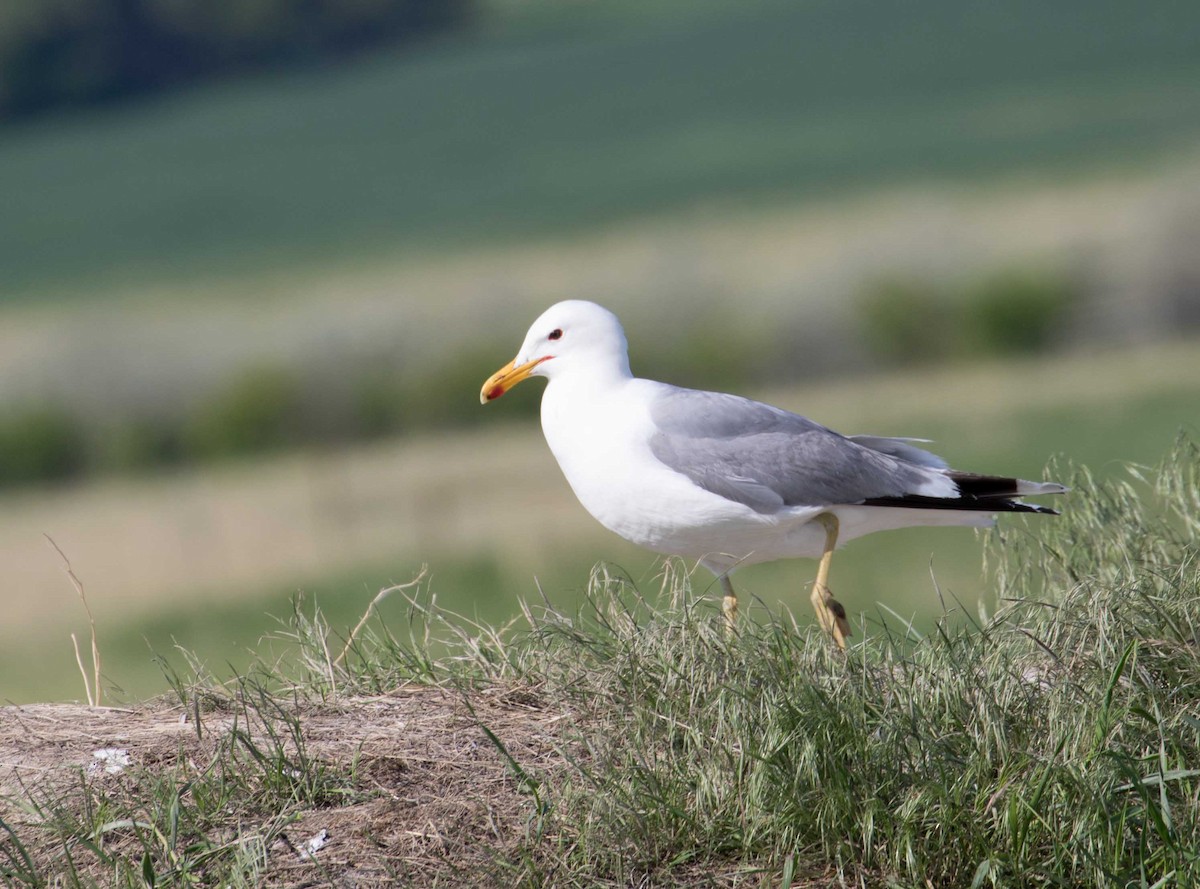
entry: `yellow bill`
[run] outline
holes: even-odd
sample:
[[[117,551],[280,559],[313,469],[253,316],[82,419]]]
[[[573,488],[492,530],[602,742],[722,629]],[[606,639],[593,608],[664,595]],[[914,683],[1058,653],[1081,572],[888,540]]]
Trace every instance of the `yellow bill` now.
[[[551,356],[543,356],[516,367],[515,359],[504,366],[486,380],[481,390],[480,399],[482,405],[501,396],[510,389],[530,376],[536,367]]]

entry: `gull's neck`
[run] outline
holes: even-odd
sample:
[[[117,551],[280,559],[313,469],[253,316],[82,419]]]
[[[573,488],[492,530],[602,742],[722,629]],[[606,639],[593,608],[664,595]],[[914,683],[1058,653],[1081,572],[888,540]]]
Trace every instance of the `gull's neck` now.
[[[579,436],[603,435],[605,406],[613,404],[612,397],[623,390],[632,377],[626,354],[598,356],[604,360],[581,361],[557,368],[554,376],[549,379],[541,401],[541,419],[544,432],[551,447],[565,471],[571,456],[561,447],[563,439],[575,439]]]
[[[561,390],[571,390],[575,392],[584,392],[590,390],[605,390],[631,379],[632,375],[627,353],[625,351],[593,356],[591,361],[576,361],[557,369],[556,373],[548,381],[548,389],[553,386]]]
[[[541,423],[547,443],[569,482],[585,505],[590,501],[589,491],[598,467],[603,466],[610,453],[615,430],[630,412],[622,397],[633,378],[626,353],[595,354],[591,360],[574,361],[556,368],[554,376],[549,378],[541,400]]]

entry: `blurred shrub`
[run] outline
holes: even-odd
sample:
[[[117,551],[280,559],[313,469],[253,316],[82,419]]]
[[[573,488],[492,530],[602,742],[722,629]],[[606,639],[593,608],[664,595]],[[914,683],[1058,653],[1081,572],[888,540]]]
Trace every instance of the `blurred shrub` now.
[[[889,363],[900,364],[927,363],[948,357],[956,337],[944,297],[926,283],[908,279],[884,279],[871,284],[860,300],[858,306],[861,332],[871,353]]]
[[[493,345],[476,349],[458,349],[445,361],[437,365],[406,369],[395,377],[397,398],[395,405],[399,427],[405,429],[445,428],[481,423],[488,415],[482,411],[479,399],[480,389],[485,379],[511,357],[511,353],[498,352]],[[528,382],[505,394],[505,412],[510,418],[518,415],[527,416],[537,413],[544,384],[541,380]]]
[[[860,331],[870,352],[889,364],[916,364],[978,356],[1003,356],[1043,351],[1061,340],[1062,328],[1078,290],[1066,276],[1021,270],[1004,270],[959,287],[941,287],[911,279],[884,279],[872,283],[857,304]]]
[[[157,419],[136,418],[108,427],[97,437],[95,463],[99,468],[118,471],[143,469],[151,467],[178,464],[187,458],[180,424],[163,418]]]
[[[761,332],[748,328],[752,321],[730,316],[721,311],[712,311],[705,314],[688,316],[686,323],[665,331],[651,327],[631,344],[632,371],[637,375],[692,388],[708,388],[739,389],[756,380],[761,380],[774,357],[764,346],[765,338]]]
[[[87,467],[88,457],[86,440],[79,423],[64,411],[48,408],[32,408],[12,412],[0,418],[0,483],[8,485],[70,478],[79,474]]]
[[[375,438],[397,433],[405,427],[404,413],[402,409],[403,393],[402,388],[394,376],[380,373],[369,373],[362,378],[354,388],[353,405],[353,423],[358,434],[365,438]]]
[[[374,46],[397,42],[427,31],[469,22],[474,0],[5,0],[0,5],[0,119],[28,114],[56,106],[109,100],[206,78],[265,67],[337,59]]]
[[[279,368],[255,368],[244,373],[210,399],[185,426],[183,437],[184,451],[202,458],[220,457],[265,451],[291,444],[300,444],[304,437],[298,421],[301,404],[301,387],[294,376]]]
[[[996,355],[1030,353],[1044,350],[1062,339],[1061,332],[1068,311],[1076,300],[1077,288],[1064,277],[1045,273],[1006,271],[987,277],[966,293],[964,303],[967,320],[978,346],[983,352]]]

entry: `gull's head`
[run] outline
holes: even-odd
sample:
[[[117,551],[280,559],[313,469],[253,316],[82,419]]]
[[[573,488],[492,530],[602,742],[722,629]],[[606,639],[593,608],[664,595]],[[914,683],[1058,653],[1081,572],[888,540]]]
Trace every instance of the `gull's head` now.
[[[551,306],[531,326],[516,357],[487,380],[481,389],[481,404],[493,400],[530,376],[543,376],[549,379],[564,375],[579,373],[629,375],[627,342],[621,325],[613,313],[595,303],[579,300],[567,300]]]

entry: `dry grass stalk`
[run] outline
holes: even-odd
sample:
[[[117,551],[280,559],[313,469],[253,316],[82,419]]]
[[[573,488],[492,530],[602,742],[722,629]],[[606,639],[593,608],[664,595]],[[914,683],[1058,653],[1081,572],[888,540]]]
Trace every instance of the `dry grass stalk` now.
[[[381,589],[369,604],[362,617],[351,632],[342,651],[334,662],[335,666],[340,665],[345,658],[359,633],[377,606],[386,598],[393,593],[410,589],[419,586],[428,573],[428,566],[423,564],[418,574],[413,580],[405,584],[395,585]]]
[[[83,664],[75,634],[71,634],[77,662],[82,676],[89,706],[98,707],[101,703],[101,662],[95,623],[82,583],[72,569],[71,563],[57,543],[47,533],[46,538],[62,560],[66,573],[82,602],[89,621],[91,640],[93,674],[91,684]]]
[[[85,688],[85,692],[89,706],[95,707],[98,703],[93,700],[93,694],[86,670],[84,666],[78,644],[77,638],[75,633],[71,633],[70,636],[73,646],[76,660]]]

